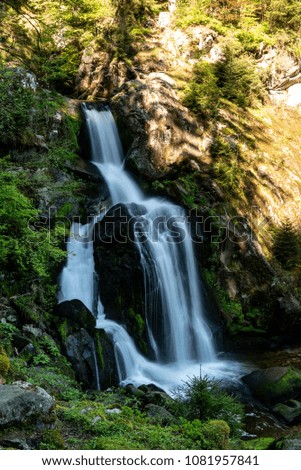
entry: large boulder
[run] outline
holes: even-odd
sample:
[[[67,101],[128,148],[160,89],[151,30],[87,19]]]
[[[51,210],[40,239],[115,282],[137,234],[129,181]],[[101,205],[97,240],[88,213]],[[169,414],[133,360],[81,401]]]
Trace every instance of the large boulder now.
[[[284,404],[283,403],[279,403],[274,406],[272,410],[278,417],[284,421],[289,424],[293,424],[301,422],[301,402],[297,400],[290,400]]]
[[[274,367],[266,369],[253,371],[253,372],[247,375],[242,378],[243,382],[247,384],[251,390],[254,396],[263,402],[268,405],[273,405],[285,402],[290,399],[296,399],[301,398],[301,371],[287,367]]]
[[[0,385],[0,426],[20,425],[30,421],[38,421],[42,422],[47,420],[53,409],[55,404],[54,400],[45,390],[41,388],[26,382],[17,382],[10,385]]]

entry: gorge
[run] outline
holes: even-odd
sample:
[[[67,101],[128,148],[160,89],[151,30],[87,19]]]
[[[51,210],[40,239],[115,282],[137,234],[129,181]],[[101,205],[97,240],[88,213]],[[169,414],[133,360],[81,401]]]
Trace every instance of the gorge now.
[[[299,0],[228,0],[224,2],[201,0],[5,0],[0,7],[0,366],[0,448],[26,449],[300,449],[301,397],[301,234],[300,219],[301,193],[301,114],[300,15]]]

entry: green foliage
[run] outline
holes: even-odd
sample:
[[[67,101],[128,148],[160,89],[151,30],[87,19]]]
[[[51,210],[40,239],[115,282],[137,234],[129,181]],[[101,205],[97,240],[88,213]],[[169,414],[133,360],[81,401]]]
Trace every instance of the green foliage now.
[[[73,435],[79,435],[81,439],[77,444],[81,449],[102,449],[106,450],[139,449],[159,449],[163,450],[174,449],[225,449],[229,443],[229,427],[224,421],[210,421],[204,424],[198,420],[189,422],[184,419],[177,425],[163,427],[151,423],[146,415],[137,409],[132,409],[125,405],[119,406],[116,395],[110,391],[101,394],[98,402],[84,400],[62,405],[59,409],[59,419],[72,427]],[[107,414],[109,407],[120,408],[120,414]]]
[[[222,97],[244,108],[253,104],[257,98],[263,98],[263,86],[255,68],[255,64],[251,57],[246,55],[242,55],[242,51],[234,45],[227,44],[224,49],[224,59],[216,64],[215,72],[217,79],[217,84],[221,92]]]
[[[204,432],[205,446],[203,447],[207,446],[208,450],[214,449],[219,450],[224,450],[229,449],[229,445],[230,429],[228,423],[222,420],[212,420],[205,424],[203,434]]]
[[[229,394],[222,390],[220,383],[205,376],[201,378],[194,376],[186,381],[176,391],[176,395],[183,407],[182,411],[187,419],[198,419],[202,421],[206,421],[213,419],[226,421],[230,427],[232,434],[236,433],[240,430],[242,425],[243,409],[242,405]]]
[[[18,331],[16,327],[10,323],[2,323],[1,321],[0,326],[0,338],[1,340],[5,340],[6,339],[10,341],[12,338],[13,334],[17,332]]]
[[[58,234],[54,234],[49,238],[50,232],[44,227],[37,229],[38,223],[38,212],[34,207],[30,199],[23,194],[18,187],[19,181],[18,176],[11,173],[0,173],[0,184],[2,189],[0,195],[0,256],[1,270],[5,275],[1,286],[4,293],[10,294],[19,293],[28,288],[32,284],[40,284],[39,293],[40,301],[44,299],[46,308],[49,297],[56,293],[52,288],[58,265],[65,259],[66,253],[60,248],[61,240]],[[38,321],[37,311],[33,308],[33,297],[25,297],[19,296],[16,300],[20,309],[25,313],[28,318]],[[14,276],[14,284],[10,283],[10,276]]]
[[[253,439],[244,442],[242,448],[244,449],[255,450],[265,450],[269,449],[272,444],[275,440],[273,437],[263,437],[259,438]]]
[[[33,363],[35,366],[40,365],[46,365],[50,363],[50,359],[47,355],[43,353],[38,353],[33,359]]]
[[[3,377],[5,377],[10,367],[10,360],[5,350],[1,344],[0,345],[0,378]]]
[[[41,450],[63,450],[67,447],[66,446],[63,436],[60,430],[56,428],[54,429],[48,429],[48,430],[44,432],[39,448]]]
[[[258,99],[262,100],[264,96],[264,92],[263,85],[256,69],[254,59],[249,55],[243,52],[240,45],[237,41],[232,41],[225,46],[223,50],[223,59],[214,64],[201,60],[194,66],[192,77],[184,89],[183,100],[184,105],[191,109],[201,118],[207,120],[217,118],[219,113],[219,109],[223,107],[227,108],[227,100],[243,108],[255,105]]]
[[[224,450],[229,448],[229,443],[230,429],[228,425],[225,421],[219,420],[213,420],[203,423],[197,419],[192,421],[184,422],[183,424],[183,428],[186,436],[190,438],[195,444],[195,448],[199,449],[210,450]]]
[[[189,82],[184,91],[184,96],[183,100],[184,104],[202,118],[214,117],[217,112],[219,102],[220,92],[217,82],[218,80],[215,73],[215,66],[204,62],[200,62],[195,65],[193,72],[193,79]]]
[[[0,55],[6,61],[16,61],[35,73],[44,84],[51,84],[67,92],[74,86],[82,50],[98,33],[104,17],[111,18],[114,10],[109,0],[70,0],[63,5],[60,0],[28,0],[17,5],[13,2],[8,2],[0,9],[0,20],[2,24]]]
[[[301,261],[301,237],[297,230],[289,219],[288,219],[283,222],[282,226],[275,231],[272,250],[273,254],[276,259],[284,268],[289,270],[295,268]]]
[[[18,73],[15,69],[5,69],[0,66],[0,94],[1,108],[0,131],[0,142],[5,145],[26,144],[29,137],[31,113],[30,112],[34,102],[33,92],[26,85],[22,84],[22,80],[24,80],[24,75],[22,73]]]
[[[55,342],[50,336],[46,335],[45,335],[40,339],[39,343],[41,347],[45,350],[48,355],[52,356],[52,358],[59,358],[60,356],[60,352]]]
[[[300,31],[301,15],[301,5],[299,0],[272,0],[268,3],[268,7],[266,11],[266,18],[271,28],[274,32],[277,28],[284,29],[291,29],[296,31]]]

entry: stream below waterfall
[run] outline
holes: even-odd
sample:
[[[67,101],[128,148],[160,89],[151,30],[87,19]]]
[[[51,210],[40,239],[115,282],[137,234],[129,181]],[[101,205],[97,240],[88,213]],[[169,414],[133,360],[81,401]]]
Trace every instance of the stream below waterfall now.
[[[248,366],[242,366],[239,362],[219,359],[216,351],[212,334],[206,320],[193,246],[184,210],[178,206],[158,197],[147,198],[128,172],[124,169],[124,157],[117,128],[113,117],[107,106],[100,110],[89,104],[84,104],[83,109],[91,145],[91,161],[101,174],[107,185],[110,195],[111,203],[103,212],[91,218],[88,224],[73,223],[67,248],[68,252],[67,262],[61,274],[59,302],[75,299],[81,300],[97,319],[97,328],[105,330],[113,342],[120,384],[132,383],[136,385],[153,383],[169,392],[183,380],[194,375],[205,375],[228,381],[237,381],[241,375],[249,370]],[[93,240],[94,224],[101,220],[109,209],[120,203],[126,205],[131,217],[136,218],[134,233],[136,247],[139,252],[144,275],[145,297],[145,315],[149,340],[154,359],[150,360],[139,352],[134,342],[123,325],[111,320],[107,319],[97,287],[97,282],[102,282],[101,275],[98,281],[95,271]],[[164,349],[158,340],[154,326],[156,322],[158,298],[160,298],[164,333]]]

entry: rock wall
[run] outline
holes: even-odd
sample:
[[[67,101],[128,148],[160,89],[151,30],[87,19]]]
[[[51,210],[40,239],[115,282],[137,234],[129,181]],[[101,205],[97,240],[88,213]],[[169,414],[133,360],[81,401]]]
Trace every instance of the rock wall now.
[[[298,224],[301,199],[299,174],[301,158],[296,150],[299,144],[294,140],[293,126],[299,126],[300,118],[284,108],[276,113],[273,104],[266,108],[262,124],[252,115],[237,117],[231,109],[222,111],[216,124],[207,129],[181,102],[180,95],[183,85],[177,74],[179,68],[188,77],[201,52],[203,60],[213,63],[223,60],[223,39],[216,31],[202,25],[180,29],[174,26],[173,17],[175,2],[170,2],[169,11],[161,13],[157,21],[152,21],[152,32],[138,49],[130,63],[118,62],[102,52],[89,50],[85,52],[78,79],[80,91],[94,99],[106,97],[110,102],[118,126],[125,151],[127,166],[150,192],[154,190],[160,195],[167,196],[190,209],[196,206],[203,219],[203,229],[206,233],[204,246],[196,246],[196,252],[201,266],[216,272],[216,284],[212,290],[223,289],[232,301],[240,303],[240,313],[235,313],[236,304],[225,310],[220,304],[220,313],[225,324],[235,324],[240,316],[243,329],[268,330],[270,335],[296,336],[300,330],[301,304],[293,293],[288,293],[285,281],[276,283],[277,269],[268,262],[271,245],[270,227],[279,226],[286,216]],[[283,49],[271,47],[261,49],[257,62],[257,68],[267,74],[269,96],[273,102],[299,106],[300,66]],[[229,200],[227,187],[222,187],[217,176],[216,163],[210,151],[221,138],[236,151],[241,166],[238,186],[245,187],[237,199]],[[120,263],[118,270],[110,266],[110,256],[121,260],[124,254],[118,251],[117,245],[109,247],[98,242],[96,248],[99,273],[106,267],[127,285]],[[127,323],[126,313],[130,307],[141,313],[143,306],[141,299],[136,303],[132,293],[121,309],[122,322]],[[100,286],[107,306],[114,318],[117,309],[108,299],[113,295],[112,288]],[[256,319],[244,319],[245,314],[259,310],[266,319],[264,326]],[[284,143],[281,127],[285,121],[291,134]],[[212,239],[220,238],[218,249],[212,253]],[[236,132],[226,135],[232,125]],[[282,315],[289,321],[281,322]],[[250,144],[250,132],[254,143]],[[234,165],[226,170],[232,172]],[[244,222],[235,222],[236,217]]]

